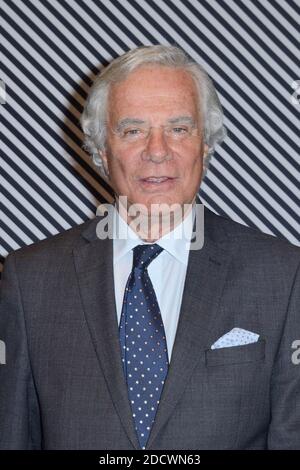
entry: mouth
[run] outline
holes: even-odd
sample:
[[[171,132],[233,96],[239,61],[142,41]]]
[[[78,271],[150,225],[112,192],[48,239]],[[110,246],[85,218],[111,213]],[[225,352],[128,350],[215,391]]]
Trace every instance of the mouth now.
[[[177,178],[178,177],[160,176],[150,176],[148,177],[139,179],[139,182],[144,191],[151,192],[149,193],[154,193],[163,191],[164,193],[168,191],[174,190]]]
[[[174,180],[175,180],[175,177],[163,176],[158,177],[152,176],[145,178],[141,178],[141,181],[145,183],[156,184],[160,184]]]

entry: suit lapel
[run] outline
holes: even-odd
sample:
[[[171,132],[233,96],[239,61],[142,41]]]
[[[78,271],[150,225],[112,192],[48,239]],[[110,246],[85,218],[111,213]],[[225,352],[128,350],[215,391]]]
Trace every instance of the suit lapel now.
[[[182,395],[196,365],[199,361],[204,350],[209,348],[212,343],[214,326],[218,311],[218,307],[231,256],[228,249],[212,240],[209,228],[210,222],[210,216],[205,222],[205,230],[204,245],[201,250],[190,250],[189,259],[184,290],[182,300],[180,315],[169,369],[157,413],[146,448],[150,449],[155,439],[171,415]],[[222,231],[222,223],[217,228]]]
[[[85,242],[73,250],[74,261],[84,310],[92,341],[113,402],[124,428],[134,448],[138,449],[139,445],[134,428],[126,384],[122,367],[114,289],[113,266],[113,244],[111,239],[99,240],[96,235],[96,225],[100,218],[96,217],[81,235],[90,243]]]

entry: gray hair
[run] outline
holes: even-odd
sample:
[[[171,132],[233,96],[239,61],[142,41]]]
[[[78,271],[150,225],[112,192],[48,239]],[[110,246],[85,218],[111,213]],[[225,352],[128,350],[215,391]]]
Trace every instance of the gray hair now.
[[[199,93],[201,106],[200,112],[204,123],[204,140],[208,147],[208,153],[204,162],[204,174],[205,174],[216,145],[221,143],[226,136],[226,129],[223,124],[223,111],[214,84],[203,67],[192,59],[180,47],[167,45],[140,46],[127,52],[112,61],[97,77],[92,86],[83,111],[80,122],[85,135],[84,148],[92,155],[94,163],[99,169],[102,176],[107,176],[99,151],[105,149],[106,141],[106,128],[107,104],[110,85],[126,79],[129,74],[140,67],[152,64],[173,68],[182,69],[190,73],[196,84]]]

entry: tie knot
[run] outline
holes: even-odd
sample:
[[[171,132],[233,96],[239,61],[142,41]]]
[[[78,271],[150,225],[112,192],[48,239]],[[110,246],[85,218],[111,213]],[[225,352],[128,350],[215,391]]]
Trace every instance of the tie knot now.
[[[156,244],[146,244],[142,245],[137,245],[133,250],[133,267],[135,268],[142,269],[142,270],[146,269],[149,265],[163,250],[163,248]]]

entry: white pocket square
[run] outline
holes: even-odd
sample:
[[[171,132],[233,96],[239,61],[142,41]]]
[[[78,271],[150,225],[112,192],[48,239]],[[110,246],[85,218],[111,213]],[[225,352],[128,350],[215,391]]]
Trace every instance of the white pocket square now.
[[[214,349],[230,347],[244,345],[257,342],[259,337],[259,335],[250,331],[240,328],[235,327],[227,333],[220,337],[211,347],[211,349]]]

